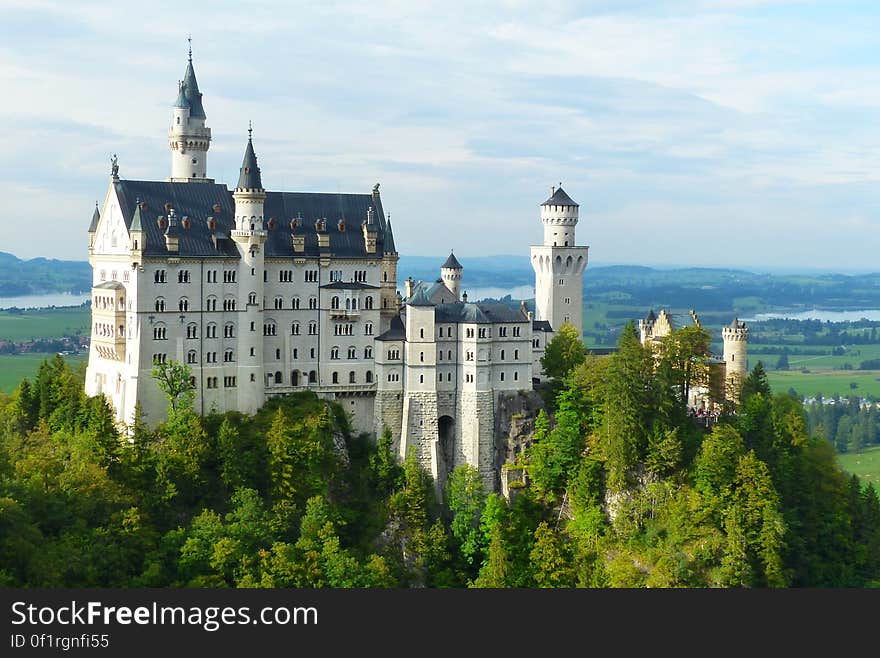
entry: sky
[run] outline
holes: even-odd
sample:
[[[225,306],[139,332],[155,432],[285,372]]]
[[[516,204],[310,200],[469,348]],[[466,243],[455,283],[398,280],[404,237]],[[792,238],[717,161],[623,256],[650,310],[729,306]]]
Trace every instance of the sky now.
[[[281,1],[103,2],[0,0],[0,119],[4,128],[0,148],[0,250],[20,256],[86,260],[87,229],[95,204],[108,190],[111,154],[117,153],[121,178],[162,180],[171,174],[167,132],[191,33],[194,64],[213,140],[208,156],[208,177],[235,186],[251,120],[264,186],[272,190],[366,193],[379,181],[385,210],[391,214],[398,251],[409,255],[468,256],[523,254],[542,239],[539,206],[559,183],[581,205],[577,242],[589,245],[592,263],[717,266],[757,269],[877,271],[880,249],[880,7],[873,1],[676,0],[440,2],[395,1],[296,3]]]

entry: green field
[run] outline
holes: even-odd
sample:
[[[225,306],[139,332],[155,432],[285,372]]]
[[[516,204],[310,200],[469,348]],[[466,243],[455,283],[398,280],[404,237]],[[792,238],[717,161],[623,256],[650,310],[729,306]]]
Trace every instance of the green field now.
[[[91,311],[88,306],[48,309],[43,309],[13,313],[7,310],[0,311],[0,341],[25,341],[41,338],[59,338],[67,335],[71,336],[89,333]]]
[[[851,453],[838,455],[838,461],[843,469],[849,473],[857,475],[863,482],[873,484],[876,488],[880,483],[880,445],[857,453]]]
[[[814,396],[820,393],[825,397],[831,397],[836,393],[843,397],[854,395],[861,396],[873,396],[880,399],[880,371],[863,371],[855,370],[847,371],[829,370],[805,373],[798,371],[771,371],[767,372],[769,382],[774,392],[783,393],[793,387],[801,396]],[[856,388],[851,388],[851,383],[857,384]]]
[[[23,378],[33,379],[42,361],[53,358],[54,354],[36,353],[16,355],[0,355],[0,392],[10,393],[16,388]],[[87,354],[80,354],[64,357],[73,369],[87,361]]]

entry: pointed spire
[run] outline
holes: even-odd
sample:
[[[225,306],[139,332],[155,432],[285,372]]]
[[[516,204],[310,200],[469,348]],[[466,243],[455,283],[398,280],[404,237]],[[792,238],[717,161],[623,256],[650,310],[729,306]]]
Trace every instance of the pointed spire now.
[[[97,199],[95,203],[95,208],[88,231],[90,233],[95,233],[100,217],[100,213]]]
[[[384,253],[389,254],[397,253],[396,251],[391,223],[391,215],[388,213],[383,239],[383,247]]]
[[[190,116],[196,118],[205,119],[206,117],[202,103],[202,95],[199,90],[193,66],[192,59],[191,37],[189,37],[188,63],[183,81],[179,83],[178,99],[175,105],[178,107],[188,107],[190,110]]]
[[[462,266],[451,251],[450,255],[445,262],[441,267],[445,269],[453,269],[462,270],[463,268]]]
[[[249,137],[241,169],[240,170],[240,176],[237,187],[239,189],[263,189],[261,179],[260,170],[257,164],[257,159],[254,150],[252,140],[252,126],[249,122]]]
[[[141,213],[141,203],[139,197],[136,201],[136,205],[131,224],[129,230],[130,232],[143,231]]]

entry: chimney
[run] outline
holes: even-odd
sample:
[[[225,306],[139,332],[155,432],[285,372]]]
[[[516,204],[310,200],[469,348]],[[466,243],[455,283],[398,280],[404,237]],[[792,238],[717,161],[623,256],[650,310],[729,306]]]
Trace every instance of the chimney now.
[[[412,296],[413,292],[414,281],[413,281],[412,277],[408,277],[405,282],[405,286],[406,298],[408,299]]]
[[[467,291],[462,294],[462,302],[467,303],[468,299]]]

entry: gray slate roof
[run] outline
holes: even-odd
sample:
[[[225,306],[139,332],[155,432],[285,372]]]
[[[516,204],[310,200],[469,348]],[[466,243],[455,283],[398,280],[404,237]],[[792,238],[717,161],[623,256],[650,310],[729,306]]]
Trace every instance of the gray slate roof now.
[[[316,257],[322,255],[338,258],[382,258],[384,241],[377,240],[377,254],[367,254],[360,223],[366,216],[368,208],[374,208],[381,230],[386,230],[381,211],[381,201],[379,195],[287,192],[268,192],[263,211],[266,219],[275,219],[274,226],[267,231],[265,255],[270,258]],[[191,227],[179,231],[179,251],[173,255],[183,257],[240,257],[237,248],[228,238],[234,224],[234,200],[226,185],[205,182],[193,183],[182,182],[118,180],[113,182],[122,210],[126,226],[131,230],[137,198],[147,205],[140,215],[144,236],[143,252],[147,256],[167,256],[164,234],[157,224],[157,216],[167,216],[166,203],[174,208],[179,221],[187,215],[191,220]],[[326,232],[330,237],[330,249],[319,252],[314,221],[319,218],[326,218]],[[293,234],[305,236],[305,254],[293,254],[292,239]],[[345,217],[349,226],[343,231],[339,230],[338,221]],[[216,221],[216,229],[212,231],[206,222],[209,217]],[[297,227],[291,228],[291,220],[298,217]],[[215,245],[214,235],[220,238]]]
[[[392,228],[390,218],[386,221],[386,226],[384,232],[384,249],[385,253],[397,253],[394,243]]]
[[[533,331],[552,332],[553,330],[548,320],[533,320],[532,325]]]
[[[461,265],[457,260],[454,255],[454,253],[450,253],[450,255],[441,267],[444,268],[459,269],[463,269]]]
[[[263,189],[260,172],[253,146],[252,139],[249,137],[245,152],[238,182],[237,189],[256,189],[261,190]]]
[[[440,304],[436,306],[435,317],[435,322],[468,323],[519,323],[528,321],[527,316],[519,309],[514,309],[504,304],[498,303],[479,303],[456,302],[447,304]]]
[[[427,295],[423,286],[418,286],[411,297],[406,301],[407,305],[414,306],[433,306],[433,304]]]
[[[188,63],[184,78],[180,84],[178,96],[175,107],[189,107],[191,117],[205,119],[206,117],[202,103],[202,95],[199,91],[198,86],[191,59]]]
[[[561,186],[556,189],[551,197],[541,204],[542,206],[547,205],[574,206],[576,207],[579,205],[571,199]]]
[[[95,232],[100,218],[100,214],[97,203],[96,204],[95,209],[92,217],[90,225],[88,231],[90,234]]]
[[[405,326],[400,316],[398,315],[393,317],[388,330],[377,337],[376,340],[385,341],[401,340],[405,339]]]

